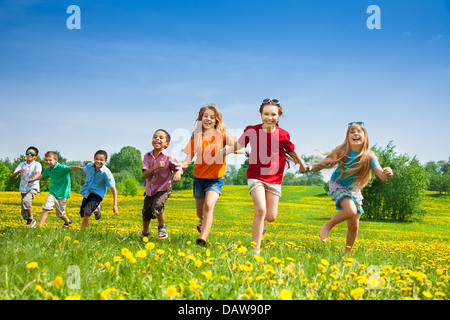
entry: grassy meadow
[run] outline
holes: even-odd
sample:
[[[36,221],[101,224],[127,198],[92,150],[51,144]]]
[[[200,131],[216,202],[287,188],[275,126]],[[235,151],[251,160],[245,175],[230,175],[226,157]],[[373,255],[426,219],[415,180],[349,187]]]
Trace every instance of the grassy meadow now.
[[[197,238],[195,204],[191,191],[174,191],[166,204],[166,221],[168,225],[169,239],[158,240],[155,219],[151,223],[152,236],[140,241],[142,196],[130,197],[119,196],[119,216],[112,214],[112,196],[108,194],[103,202],[102,218],[97,221],[92,218],[87,230],[79,231],[81,219],[77,213],[83,197],[73,192],[66,211],[73,222],[70,228],[62,228],[63,222],[51,212],[43,228],[27,229],[20,215],[20,192],[0,192],[0,300],[100,299],[190,299],[276,300],[281,299],[317,300],[392,299],[448,300],[450,296],[450,272],[449,268],[450,248],[450,197],[428,193],[424,201],[428,212],[423,221],[402,223],[361,220],[359,235],[352,254],[344,254],[346,224],[337,225],[331,232],[325,245],[318,239],[320,227],[335,213],[334,205],[321,187],[283,187],[283,195],[280,201],[278,219],[268,225],[268,230],[263,239],[261,254],[256,256],[251,248],[251,225],[253,217],[253,205],[246,186],[225,186],[216,206],[213,226],[206,249],[195,244]],[[33,203],[34,217],[38,220],[47,195],[43,192],[37,195]]]

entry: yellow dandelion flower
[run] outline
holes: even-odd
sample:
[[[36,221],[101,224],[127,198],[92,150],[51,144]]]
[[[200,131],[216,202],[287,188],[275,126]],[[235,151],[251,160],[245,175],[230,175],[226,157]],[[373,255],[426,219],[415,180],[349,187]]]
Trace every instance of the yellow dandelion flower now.
[[[56,276],[53,282],[54,286],[57,288],[59,288],[63,282],[63,278],[60,276]]]
[[[152,242],[148,242],[147,244],[146,242],[145,249],[148,250],[152,250],[155,246],[156,245]]]
[[[26,267],[28,269],[33,269],[37,267],[38,265],[38,263],[36,262],[31,262],[27,264]]]
[[[280,295],[279,299],[282,300],[292,300],[292,292],[290,290],[284,289],[280,291]]]
[[[327,266],[329,265],[329,262],[325,259],[321,259],[320,261],[322,265]]]
[[[212,274],[211,270],[209,270],[205,272],[201,272],[201,274],[205,276],[207,280],[210,280],[212,278]]]
[[[140,250],[136,253],[136,257],[139,258],[143,258],[147,256],[147,251],[145,250]]]
[[[358,299],[363,295],[365,291],[364,289],[359,287],[359,288],[354,289],[350,291],[350,295],[355,299],[357,300]]]
[[[169,298],[175,297],[179,296],[179,292],[178,294],[176,287],[175,289],[175,286],[169,286],[166,290],[166,297]]]

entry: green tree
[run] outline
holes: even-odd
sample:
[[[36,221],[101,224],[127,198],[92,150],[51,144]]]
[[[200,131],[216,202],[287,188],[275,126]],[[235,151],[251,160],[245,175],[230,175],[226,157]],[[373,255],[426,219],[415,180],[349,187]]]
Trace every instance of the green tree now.
[[[119,194],[122,194],[126,196],[133,196],[137,195],[139,188],[139,184],[137,180],[133,177],[130,178],[122,181],[118,183],[117,188]]]
[[[363,189],[364,205],[365,212],[364,217],[368,219],[406,221],[414,219],[421,219],[426,212],[423,207],[423,199],[427,186],[427,177],[425,169],[419,162],[416,157],[411,158],[408,154],[398,154],[394,151],[395,147],[392,141],[383,149],[379,148],[375,145],[372,149],[378,156],[380,163],[383,167],[391,167],[395,175],[386,181],[375,178]]]
[[[184,169],[183,170],[183,175],[181,176],[181,180],[177,182],[172,182],[172,190],[185,190],[192,189],[193,187],[193,182],[194,176],[193,169],[195,165],[195,161],[192,161],[188,168]]]
[[[144,183],[144,179],[142,175],[142,158],[140,150],[137,149],[131,146],[125,146],[117,153],[115,153],[111,156],[107,165],[108,167],[114,175],[116,182],[119,182],[124,179],[129,179],[130,176],[134,177],[138,183],[142,184]]]

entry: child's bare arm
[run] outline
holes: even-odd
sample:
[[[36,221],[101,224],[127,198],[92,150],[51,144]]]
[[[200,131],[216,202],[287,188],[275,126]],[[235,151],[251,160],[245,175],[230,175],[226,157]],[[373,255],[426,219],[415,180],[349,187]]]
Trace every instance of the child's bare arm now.
[[[393,172],[391,168],[389,167],[382,168],[382,167],[378,165],[373,169],[374,171],[374,172],[377,176],[379,178],[382,180],[385,180],[392,176],[393,176]]]
[[[110,187],[113,197],[114,204],[113,205],[113,211],[116,216],[119,212],[118,212],[117,195],[117,191],[115,187]]]
[[[304,173],[308,171],[307,168],[306,164],[304,162],[295,150],[287,153],[294,159],[296,163],[298,163],[300,167],[299,171],[300,173]]]
[[[28,183],[34,182],[35,181],[44,179],[44,178],[41,173],[37,173],[35,176],[29,179],[28,178]]]
[[[70,166],[70,170],[73,171],[78,170],[82,171],[83,169],[83,167],[79,166]]]

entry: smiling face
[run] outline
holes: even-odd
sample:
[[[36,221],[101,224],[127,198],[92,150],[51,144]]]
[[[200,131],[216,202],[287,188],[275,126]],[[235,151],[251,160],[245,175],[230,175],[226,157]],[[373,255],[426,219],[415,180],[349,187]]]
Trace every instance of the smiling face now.
[[[94,158],[94,162],[95,170],[97,170],[101,168],[105,163],[106,165],[107,160],[105,155],[103,154],[96,154]]]
[[[262,108],[261,113],[261,117],[263,124],[263,128],[266,129],[273,130],[278,122],[280,118],[279,110],[278,106],[274,105],[266,105]]]
[[[359,152],[367,141],[367,135],[365,129],[362,125],[357,124],[353,124],[349,127],[348,131],[347,138],[351,148],[354,152]]]
[[[216,113],[211,109],[206,109],[203,114],[201,119],[202,123],[202,127],[203,131],[209,130],[210,129],[214,129],[216,125],[217,120],[216,117]]]
[[[37,157],[37,151],[31,148],[27,150],[26,151],[26,160],[28,164],[29,164],[34,161]]]
[[[153,148],[157,151],[161,151],[165,149],[169,146],[167,135],[164,131],[156,131],[153,136],[152,140],[152,144]]]
[[[46,156],[45,157],[45,162],[48,167],[53,168],[57,162],[57,160],[54,156],[50,155]]]

